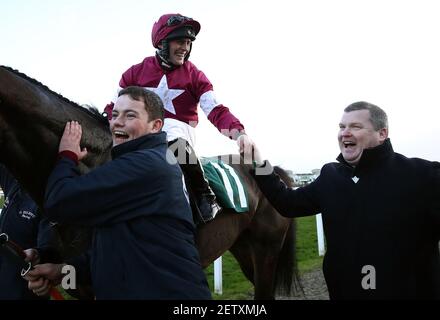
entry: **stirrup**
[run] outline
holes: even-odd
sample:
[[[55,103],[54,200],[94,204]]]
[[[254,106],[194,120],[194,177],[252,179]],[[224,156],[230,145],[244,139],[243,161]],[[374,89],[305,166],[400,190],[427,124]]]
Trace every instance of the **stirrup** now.
[[[198,202],[198,206],[203,222],[205,223],[214,219],[217,214],[220,213],[221,209],[222,209],[217,202],[215,198],[210,196],[205,194],[206,195],[202,195]]]

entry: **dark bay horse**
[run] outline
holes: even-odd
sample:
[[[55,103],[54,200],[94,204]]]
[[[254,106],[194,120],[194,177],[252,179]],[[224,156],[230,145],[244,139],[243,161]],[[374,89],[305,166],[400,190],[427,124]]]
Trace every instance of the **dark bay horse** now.
[[[83,173],[110,160],[112,141],[107,121],[99,112],[84,108],[54,92],[39,82],[8,67],[0,66],[0,159],[39,205],[43,206],[44,192],[47,179],[56,160],[59,141],[67,121],[74,120],[80,122],[83,128],[82,146],[87,147],[88,155],[80,164],[80,169]],[[225,210],[212,221],[198,228],[196,239],[203,267],[207,266],[229,249],[234,255],[246,277],[255,285],[255,299],[273,299],[277,290],[289,294],[297,279],[295,264],[295,230],[293,220],[285,218],[278,214],[261,193],[249,173],[250,166],[239,163],[239,159],[235,158],[231,164],[237,171],[247,186],[249,194],[249,212],[238,214]],[[90,230],[74,228],[69,226],[58,226],[61,244],[60,249],[65,257],[76,255],[84,251],[90,240]],[[290,183],[283,169],[276,168],[277,172],[284,177],[286,183]]]

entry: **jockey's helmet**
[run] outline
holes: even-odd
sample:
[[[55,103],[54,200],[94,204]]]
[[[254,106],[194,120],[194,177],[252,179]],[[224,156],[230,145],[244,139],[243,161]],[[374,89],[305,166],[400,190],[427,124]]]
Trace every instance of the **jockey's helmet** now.
[[[159,48],[159,46],[163,40],[170,40],[180,38],[188,38],[194,41],[201,28],[200,23],[195,20],[191,18],[186,17],[180,14],[165,14],[160,17],[158,21],[154,23],[152,30],[152,43],[155,48]]]

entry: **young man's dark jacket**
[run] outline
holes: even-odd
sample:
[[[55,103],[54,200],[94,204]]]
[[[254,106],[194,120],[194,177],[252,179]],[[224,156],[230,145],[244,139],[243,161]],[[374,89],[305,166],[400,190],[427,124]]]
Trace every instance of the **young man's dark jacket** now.
[[[382,145],[371,149],[364,150],[359,163],[355,168],[346,163],[341,154],[337,160],[341,163],[329,163],[323,167],[319,177],[309,185],[295,190],[286,188],[275,174],[255,176],[260,188],[269,200],[283,216],[296,217],[322,213],[324,229],[327,243],[327,251],[324,259],[323,268],[331,299],[436,299],[440,298],[440,266],[439,251],[440,217],[440,163],[414,158],[410,159],[394,151],[388,138]]]
[[[0,217],[0,233],[6,233],[10,239],[25,249],[38,247],[42,250],[50,250],[54,244],[55,239],[53,230],[48,220],[41,216],[39,208],[26,192],[21,187],[16,180],[4,166],[0,163],[0,185],[4,193],[5,202]],[[20,276],[21,267],[9,259],[2,255],[0,250],[0,300],[12,299],[16,300],[27,299],[41,299],[32,293],[28,288],[28,283]]]
[[[48,180],[45,209],[51,219],[60,223],[94,226],[94,236],[90,256],[92,285],[97,299],[209,299],[211,296],[194,241],[195,230],[189,205],[184,192],[182,173],[177,163],[172,164],[167,161],[167,157],[173,157],[171,153],[167,154],[166,133],[161,133],[146,135],[114,147],[112,151],[113,160],[81,177],[74,161],[66,157],[59,160]]]

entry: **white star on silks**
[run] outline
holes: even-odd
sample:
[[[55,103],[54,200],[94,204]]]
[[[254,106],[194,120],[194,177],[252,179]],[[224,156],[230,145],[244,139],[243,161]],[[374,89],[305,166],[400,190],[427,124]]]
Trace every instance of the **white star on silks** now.
[[[164,105],[164,108],[168,111],[173,114],[177,114],[175,112],[175,108],[172,102],[172,100],[182,94],[185,90],[177,89],[169,89],[168,86],[166,75],[163,75],[157,87],[158,88],[150,87],[145,87],[145,88],[154,92],[161,98]]]

